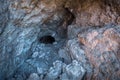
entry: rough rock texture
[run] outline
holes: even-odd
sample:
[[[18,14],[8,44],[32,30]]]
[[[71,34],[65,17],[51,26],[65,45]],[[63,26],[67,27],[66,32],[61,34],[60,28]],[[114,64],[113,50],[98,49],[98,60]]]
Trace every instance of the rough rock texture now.
[[[86,1],[80,0],[73,0],[75,1],[70,0],[64,1],[66,0],[50,0],[52,1],[46,0],[48,1],[40,0],[13,0],[10,5],[9,8],[11,17],[12,21],[15,25],[22,26],[26,26],[36,24],[46,24],[54,26],[58,26],[59,25],[64,26],[64,28],[68,25],[72,23],[73,19],[75,21],[73,22],[81,26],[99,26],[107,24],[112,23],[120,24],[120,5],[120,1],[114,0],[94,0],[84,0]]]
[[[80,43],[84,45],[85,47],[83,48],[85,52],[85,54],[90,62],[90,63],[94,68],[94,79],[98,79],[100,80],[101,78],[111,80],[115,80],[120,79],[119,74],[120,76],[120,61],[119,57],[120,51],[120,33],[119,35],[120,29],[120,25],[119,27],[113,28],[105,28],[94,30],[94,29],[87,32],[88,33],[79,34],[79,39]]]
[[[119,13],[120,15],[120,8],[119,10],[120,6],[120,1],[118,0],[73,0],[75,1],[70,0],[66,3],[66,7],[70,9],[70,11],[74,14],[76,19],[75,22],[77,25],[84,26],[99,26],[104,25],[109,23],[113,23],[120,24],[119,17],[120,17]]]
[[[120,78],[120,0],[0,0],[0,80],[119,80]],[[42,42],[41,40],[42,37]]]
[[[32,73],[27,80],[40,80],[40,79],[38,75],[39,74],[33,73]]]

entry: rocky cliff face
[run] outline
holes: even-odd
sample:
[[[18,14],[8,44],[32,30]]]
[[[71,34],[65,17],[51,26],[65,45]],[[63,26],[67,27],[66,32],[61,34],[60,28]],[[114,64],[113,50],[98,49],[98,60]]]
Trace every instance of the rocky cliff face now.
[[[120,21],[120,1],[118,0],[60,0],[0,0],[0,80],[119,80],[120,78]]]

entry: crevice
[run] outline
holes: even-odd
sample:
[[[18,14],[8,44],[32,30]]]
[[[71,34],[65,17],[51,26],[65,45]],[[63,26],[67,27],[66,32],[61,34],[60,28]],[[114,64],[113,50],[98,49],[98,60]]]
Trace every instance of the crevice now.
[[[75,18],[74,14],[67,8],[64,9],[68,12],[66,13],[70,13],[69,14],[68,20],[66,26],[68,26],[72,24]]]

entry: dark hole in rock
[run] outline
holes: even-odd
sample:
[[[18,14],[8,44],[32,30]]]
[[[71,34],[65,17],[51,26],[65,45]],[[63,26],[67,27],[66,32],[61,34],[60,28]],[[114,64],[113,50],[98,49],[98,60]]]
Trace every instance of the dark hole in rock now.
[[[41,42],[39,43],[49,44],[53,44],[55,42],[55,38],[50,35],[46,35],[42,37],[40,37],[39,41]]]

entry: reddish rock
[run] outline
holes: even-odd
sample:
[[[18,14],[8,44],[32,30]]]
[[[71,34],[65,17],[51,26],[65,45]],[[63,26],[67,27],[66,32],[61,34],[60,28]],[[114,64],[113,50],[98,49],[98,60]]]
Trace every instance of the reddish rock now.
[[[62,0],[54,0],[48,1],[40,0],[22,0],[18,1],[13,1],[10,6],[10,12],[12,16],[11,18],[15,24],[20,25],[20,24],[26,26],[24,25],[34,24],[38,24],[53,23],[55,21],[61,22],[62,20],[62,24],[61,25],[65,26],[72,23],[70,20],[73,20],[73,15],[76,19],[74,21],[74,23],[78,24],[80,26],[99,26],[111,23],[120,24],[120,21],[118,17],[120,17],[119,15],[120,13],[120,7],[119,5],[120,1],[114,0],[95,0],[73,0],[75,1],[69,0],[66,1]],[[72,14],[72,17],[71,15]]]
[[[66,7],[68,7],[75,16],[76,18],[75,23],[79,25],[80,26],[99,26],[111,23],[120,24],[117,22],[120,22],[120,21],[116,20],[119,16],[120,12],[120,7],[119,5],[120,1],[114,0],[83,0],[85,1],[81,0],[75,0],[72,2],[73,1],[68,1],[66,5]]]
[[[90,31],[89,31],[82,35],[83,34],[79,34],[79,38],[80,44],[81,42],[84,46],[85,54],[87,57],[91,65],[93,66],[94,70],[93,79],[91,80],[99,80],[103,79],[114,80],[120,79],[119,74],[120,76],[120,54],[119,56],[120,52],[120,33],[119,31],[120,27],[115,27],[117,28],[105,28],[94,30],[94,29]]]

